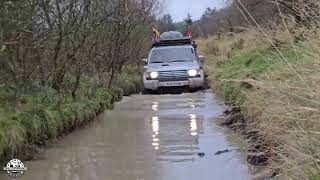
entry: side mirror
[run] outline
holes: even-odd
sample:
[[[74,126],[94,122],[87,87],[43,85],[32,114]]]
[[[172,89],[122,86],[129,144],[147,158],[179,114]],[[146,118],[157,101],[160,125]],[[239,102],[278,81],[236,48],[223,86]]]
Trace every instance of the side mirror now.
[[[142,61],[144,65],[145,67],[148,63],[148,60],[146,59],[142,59],[141,61]]]
[[[205,60],[205,56],[201,55],[199,55],[200,62],[203,63]]]

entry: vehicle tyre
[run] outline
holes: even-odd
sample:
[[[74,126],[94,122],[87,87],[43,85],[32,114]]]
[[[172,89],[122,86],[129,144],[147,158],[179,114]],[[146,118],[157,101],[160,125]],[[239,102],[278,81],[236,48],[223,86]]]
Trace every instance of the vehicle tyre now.
[[[151,90],[143,88],[145,89],[142,90],[142,94],[150,94],[151,92]]]
[[[158,94],[158,90],[144,89],[143,88],[142,94]]]
[[[196,88],[189,88],[189,92],[191,93],[195,93],[196,92],[200,89],[202,89],[198,87]]]

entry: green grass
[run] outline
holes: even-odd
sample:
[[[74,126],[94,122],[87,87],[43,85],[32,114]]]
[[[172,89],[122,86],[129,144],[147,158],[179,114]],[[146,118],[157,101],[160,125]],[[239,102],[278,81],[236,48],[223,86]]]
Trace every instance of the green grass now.
[[[319,91],[320,87],[320,77],[319,72],[320,63],[319,59],[320,55],[319,47],[320,43],[318,36],[308,39],[293,46],[290,40],[286,39],[283,44],[277,44],[277,49],[271,48],[271,44],[265,42],[264,38],[258,36],[254,36],[250,32],[228,39],[219,39],[215,37],[201,40],[199,44],[200,50],[208,55],[208,59],[205,68],[208,74],[210,82],[210,86],[216,90],[215,92],[225,100],[229,105],[239,107],[241,113],[245,118],[244,122],[248,131],[252,130],[257,131],[259,135],[259,139],[256,143],[264,148],[259,150],[270,155],[268,160],[269,166],[280,172],[279,177],[289,177],[289,179],[319,179],[319,150],[320,144],[319,133],[320,125],[319,120],[320,114],[320,95]],[[243,46],[234,46],[237,48],[230,48],[239,36],[245,40]],[[208,47],[214,47],[215,51],[208,49]]]
[[[69,93],[64,93],[59,95],[52,89],[47,87],[31,86],[28,91],[24,93],[17,100],[15,97],[15,86],[0,86],[0,159],[5,160],[10,159],[12,155],[18,155],[23,154],[23,146],[30,144],[34,144],[55,138],[61,134],[69,131],[77,127],[85,124],[90,120],[95,117],[96,113],[108,108],[109,109],[113,108],[113,102],[121,100],[123,95],[128,95],[139,92],[141,85],[140,75],[135,72],[124,71],[114,82],[112,88],[107,88],[107,86],[101,85],[90,90],[90,85],[91,79],[87,77],[82,78],[80,82],[80,87],[77,93],[77,98],[75,101]],[[72,77],[66,79],[65,83],[69,84],[73,81]]]
[[[224,98],[227,102],[236,105],[241,105],[246,98],[246,92],[252,90],[252,86],[249,83],[233,81],[234,80],[244,80],[249,79],[258,80],[264,77],[264,73],[269,71],[273,71],[281,64],[288,62],[298,61],[297,60],[302,57],[301,52],[297,55],[296,51],[291,48],[281,48],[280,51],[282,56],[275,50],[270,48],[260,49],[259,48],[252,51],[245,53],[239,55],[232,58],[226,60],[218,65],[215,79],[219,80],[219,90]]]

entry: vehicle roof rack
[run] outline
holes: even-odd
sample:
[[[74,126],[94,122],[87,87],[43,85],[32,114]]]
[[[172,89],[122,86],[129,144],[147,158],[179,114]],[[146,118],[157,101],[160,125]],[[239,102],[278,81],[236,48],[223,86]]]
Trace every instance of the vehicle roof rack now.
[[[191,39],[188,37],[182,37],[184,38],[176,39],[161,39],[160,41],[156,42],[153,43],[152,47],[170,46],[180,45],[184,45],[191,44]]]

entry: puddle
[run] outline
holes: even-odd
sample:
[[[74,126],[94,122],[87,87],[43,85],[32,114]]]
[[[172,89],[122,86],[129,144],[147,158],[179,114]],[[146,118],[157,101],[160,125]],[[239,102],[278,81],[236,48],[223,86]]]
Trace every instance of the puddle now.
[[[40,180],[83,180],[87,179],[94,180],[102,179],[119,180],[212,180],[245,180],[250,179],[250,174],[245,160],[239,151],[233,151],[216,156],[215,152],[227,149],[240,148],[236,145],[238,141],[235,135],[230,134],[225,130],[217,126],[215,122],[216,118],[221,115],[224,109],[209,90],[195,93],[188,93],[177,95],[136,95],[124,98],[121,102],[117,103],[114,110],[105,112],[96,121],[85,128],[77,130],[67,136],[42,154],[44,159],[25,162],[28,170],[21,179]],[[0,179],[11,179],[5,175]]]

